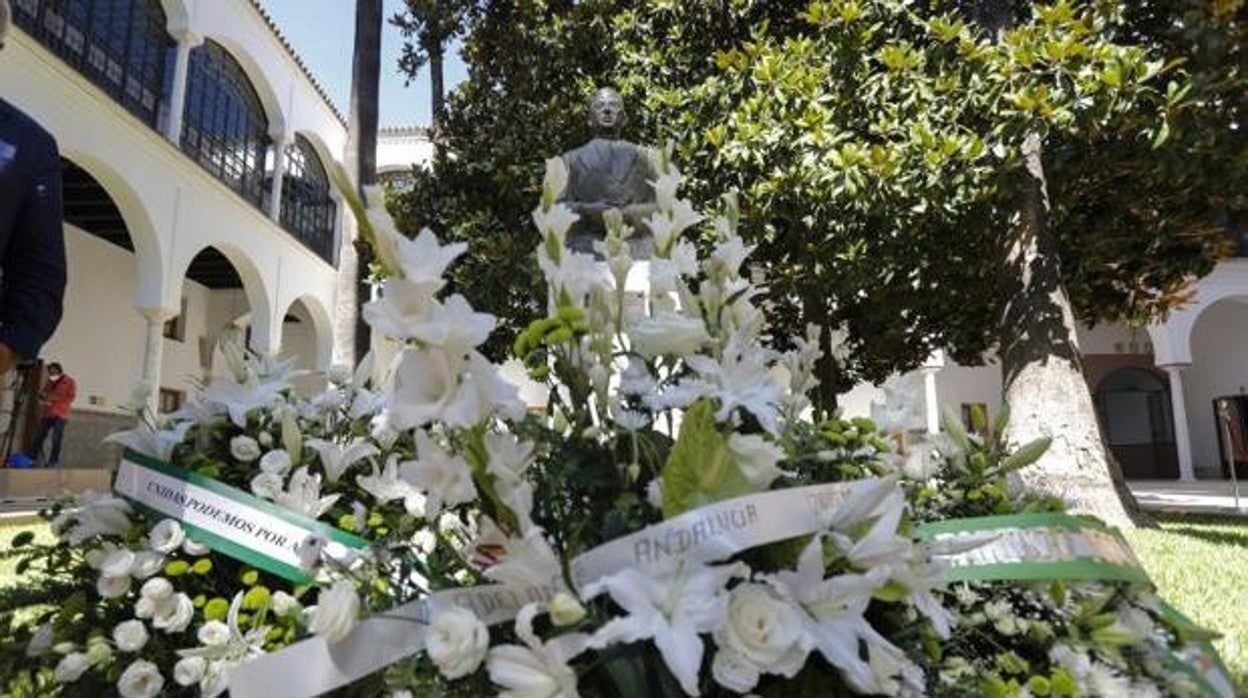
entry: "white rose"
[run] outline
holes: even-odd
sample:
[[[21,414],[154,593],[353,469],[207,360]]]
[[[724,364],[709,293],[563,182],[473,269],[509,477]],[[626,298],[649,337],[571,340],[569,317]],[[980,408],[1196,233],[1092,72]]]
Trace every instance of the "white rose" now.
[[[275,473],[263,472],[257,475],[251,480],[250,487],[253,494],[264,499],[273,500],[283,493],[284,487],[284,483],[281,476]]]
[[[734,588],[730,594],[725,622],[713,633],[722,654],[727,650],[720,673],[733,677],[734,685],[723,684],[728,688],[741,692],[754,687],[741,688],[737,680],[746,676],[736,665],[738,660],[755,667],[759,673],[765,672],[793,678],[804,665],[812,644],[803,627],[800,613],[794,606],[778,598],[769,587],[759,584],[746,583]]]
[[[201,556],[207,554],[210,549],[205,545],[189,538],[187,538],[182,545],[183,552],[191,556]]]
[[[431,624],[427,642],[427,654],[445,678],[453,680],[466,676],[476,671],[485,657],[489,647],[488,630],[472,611],[462,607],[456,607],[438,615]]]
[[[30,658],[43,656],[50,650],[54,639],[53,626],[49,623],[45,623],[38,628],[33,634],[27,645],[25,652],[25,656]]]
[[[158,602],[152,598],[146,597],[142,597],[135,603],[135,616],[141,619],[149,619],[154,615]]]
[[[170,634],[181,632],[187,628],[194,616],[194,605],[190,597],[185,594],[180,593],[175,596],[167,599],[157,604],[152,621],[153,627]]]
[[[260,457],[261,451],[259,444],[251,437],[244,435],[240,435],[231,439],[230,444],[230,452],[233,458],[244,463],[248,463],[253,461]]]
[[[150,599],[156,601],[165,599],[173,595],[174,589],[170,581],[162,577],[155,577],[145,582],[139,591],[142,598]]]
[[[122,674],[118,682],[118,689],[122,698],[154,698],[159,695],[164,685],[164,680],[155,664],[144,660],[135,660]]]
[[[549,605],[549,614],[554,624],[560,627],[576,624],[586,616],[586,609],[576,598],[565,592],[559,592],[554,596]]]
[[[145,646],[149,638],[148,630],[140,620],[130,620],[118,624],[114,629],[112,635],[114,643],[118,649],[124,652],[137,652]]]
[[[176,683],[182,686],[188,687],[196,684],[200,682],[204,676],[207,666],[207,660],[202,657],[193,656],[183,658],[176,663],[173,670],[173,676]]]
[[[149,544],[152,550],[161,553],[168,554],[173,552],[185,541],[185,533],[180,523],[172,519],[164,519],[153,527],[149,533]]]
[[[118,598],[124,595],[130,591],[131,578],[127,575],[121,576],[101,576],[97,582],[97,592],[102,598],[111,599]]]
[[[323,637],[327,642],[336,643],[346,638],[354,628],[357,622],[360,608],[360,600],[353,583],[347,580],[337,580],[330,588],[321,590],[316,609],[308,629],[314,634]]]
[[[68,683],[76,681],[90,666],[90,660],[86,654],[79,652],[74,652],[63,657],[56,667],[54,676],[56,681],[60,683]]]
[[[728,447],[742,473],[751,484],[760,490],[769,488],[774,480],[785,472],[775,465],[784,457],[784,450],[759,435],[743,435],[734,433],[729,436]]]
[[[293,613],[297,613],[302,609],[301,605],[297,599],[291,595],[279,590],[272,594],[271,601],[273,612],[279,617],[284,617]]]
[[[287,451],[282,449],[278,449],[267,452],[260,460],[259,467],[265,473],[269,473],[280,476],[284,475],[289,471],[292,466],[292,461],[291,457]]]
[[[131,575],[140,580],[148,579],[158,573],[161,569],[164,563],[164,556],[159,553],[148,551],[141,551],[136,554],[130,571]]]
[[[109,577],[124,577],[129,576],[134,560],[134,553],[126,549],[115,549],[110,552],[101,560],[99,568],[102,576]]]
[[[738,653],[728,648],[721,647],[715,654],[712,665],[712,676],[717,683],[726,688],[740,694],[744,694],[756,687],[761,675],[758,667],[745,659]]]
[[[229,627],[219,621],[208,621],[201,626],[197,633],[197,639],[202,645],[210,647],[225,645],[229,640],[231,635]]]
[[[694,354],[706,344],[710,339],[702,319],[671,312],[665,312],[641,320],[628,331],[628,335],[632,341],[634,350],[646,358],[653,358],[663,355],[685,356]]]

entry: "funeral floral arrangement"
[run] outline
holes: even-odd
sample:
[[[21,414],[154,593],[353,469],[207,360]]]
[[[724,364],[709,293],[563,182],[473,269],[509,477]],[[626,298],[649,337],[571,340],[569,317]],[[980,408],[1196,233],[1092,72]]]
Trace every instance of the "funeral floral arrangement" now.
[[[236,340],[222,343],[227,369],[201,388],[192,407],[113,437],[127,448],[114,493],[90,495],[47,509],[57,542],[42,545],[23,535],[7,553],[30,583],[0,592],[0,689],[10,696],[305,695],[321,694],[514,697],[758,695],[1141,696],[1218,694],[1190,652],[1206,637],[1154,597],[1124,543],[1096,523],[1063,515],[1059,502],[1010,489],[1006,476],[1038,458],[1044,442],[1007,450],[998,425],[970,434],[953,419],[942,439],[897,451],[885,425],[862,420],[809,421],[820,332],[813,327],[788,353],[769,350],[765,311],[742,267],[752,249],[737,234],[737,200],[727,195],[709,217],[678,196],[681,176],[664,153],[655,153],[657,211],[647,220],[655,251],[646,266],[630,259],[630,227],[609,211],[597,256],[568,251],[563,241],[577,217],[558,200],[568,176],[559,159],[550,160],[534,222],[541,236],[536,255],[549,287],[549,314],[520,334],[514,356],[550,391],[546,405],[527,409],[498,367],[479,352],[495,321],[445,289],[444,273],[466,246],[440,243],[430,231],[401,237],[378,199],[355,207],[384,277],[380,297],[363,308],[365,320],[394,343],[393,361],[331,370],[319,395],[302,397],[290,363],[248,354]],[[1074,575],[1056,558],[1038,575],[1033,558],[1056,552],[1076,559]],[[1032,549],[1036,521],[1044,523],[1049,549]]]

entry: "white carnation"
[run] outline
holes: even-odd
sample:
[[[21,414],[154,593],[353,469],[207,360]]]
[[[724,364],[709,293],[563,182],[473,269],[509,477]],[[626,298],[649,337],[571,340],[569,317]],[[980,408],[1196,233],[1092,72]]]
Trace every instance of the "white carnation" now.
[[[153,627],[170,634],[181,632],[187,628],[194,616],[194,605],[190,597],[185,594],[180,593],[175,596],[164,600],[156,605],[152,620]]]
[[[127,575],[121,576],[101,576],[97,582],[97,592],[102,598],[111,599],[118,598],[124,595],[130,591],[131,578]]]
[[[228,643],[231,635],[229,627],[220,621],[208,621],[201,626],[197,633],[197,639],[203,645],[208,647],[221,646]]]
[[[140,590],[140,594],[142,598],[154,600],[162,600],[172,596],[174,590],[172,585],[167,579],[160,577],[155,577],[144,583]]]
[[[284,475],[289,471],[292,466],[292,460],[290,455],[286,450],[280,449],[267,452],[260,460],[259,467],[265,473],[269,473],[280,476]]]
[[[130,620],[118,624],[114,629],[112,635],[114,643],[118,650],[125,652],[137,652],[145,646],[149,638],[148,630],[140,620]]]
[[[182,686],[188,687],[199,683],[204,677],[207,666],[207,661],[204,657],[193,656],[183,658],[176,663],[173,670],[173,675],[175,682]]]
[[[131,575],[137,579],[142,580],[152,577],[160,571],[164,563],[164,556],[159,553],[151,551],[141,551],[136,554],[130,570]]]
[[[118,682],[118,690],[122,698],[154,698],[160,694],[164,684],[164,680],[155,664],[144,660],[135,660],[122,674]]]
[[[177,520],[170,519],[164,519],[153,527],[149,534],[149,546],[156,552],[167,554],[174,552],[185,541],[185,531]]]
[[[282,617],[299,612],[302,608],[298,600],[293,596],[283,591],[278,590],[272,595],[271,599],[272,609],[275,615]]]
[[[76,681],[91,665],[90,660],[86,654],[79,652],[72,652],[61,659],[55,669],[54,677],[57,682],[62,683],[68,683]]]
[[[281,476],[277,473],[265,472],[261,472],[254,477],[250,483],[250,488],[253,494],[263,499],[274,500],[283,493],[284,487],[284,483]]]
[[[245,463],[249,463],[260,457],[261,453],[261,448],[255,439],[245,435],[240,435],[231,439],[230,444],[230,452],[232,457],[236,460]]]

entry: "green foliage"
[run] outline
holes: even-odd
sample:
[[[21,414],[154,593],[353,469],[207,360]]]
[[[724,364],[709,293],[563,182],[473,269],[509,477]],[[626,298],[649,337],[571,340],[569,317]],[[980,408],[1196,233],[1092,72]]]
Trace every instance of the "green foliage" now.
[[[775,337],[799,335],[806,322],[846,329],[851,356],[821,366],[824,401],[859,378],[876,379],[919,362],[937,346],[957,360],[972,363],[996,341],[1003,300],[1000,256],[1018,192],[1018,147],[1026,132],[1043,132],[1054,207],[1051,221],[1073,303],[1084,321],[1146,321],[1181,303],[1188,278],[1206,273],[1227,248],[1224,230],[1247,180],[1242,129],[1245,76],[1238,3],[1039,3],[997,38],[979,29],[980,2],[833,0],[773,2],[691,0],[687,2],[484,3],[469,15],[463,47],[470,78],[453,93],[441,131],[449,153],[416,175],[415,189],[392,200],[396,216],[410,233],[427,224],[471,242],[480,255],[457,270],[456,285],[475,305],[505,318],[505,331],[518,332],[541,307],[529,253],[536,243],[527,219],[544,158],[584,142],[583,104],[593,85],[614,82],[624,93],[633,117],[628,136],[637,142],[672,143],[696,200],[730,188],[742,191],[742,230],[767,276]]]
[[[714,419],[714,406],[709,400],[700,400],[688,409],[683,416],[680,434],[673,447],[662,473],[663,514],[666,519],[716,501],[750,493],[755,490],[734,462],[728,447],[728,437],[721,432]]]

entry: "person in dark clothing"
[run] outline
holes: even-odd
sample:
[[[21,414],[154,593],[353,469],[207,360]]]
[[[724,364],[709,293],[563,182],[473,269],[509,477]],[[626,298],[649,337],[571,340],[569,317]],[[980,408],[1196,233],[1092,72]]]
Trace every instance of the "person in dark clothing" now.
[[[63,227],[61,166],[56,140],[32,119],[4,100],[0,98],[0,373],[6,372],[23,359],[34,359],[60,322],[66,279],[66,263]],[[10,12],[7,0],[0,0],[0,48],[8,32]]]
[[[64,432],[76,394],[76,381],[65,373],[61,364],[54,362],[48,365],[48,382],[41,394],[43,409],[41,425],[33,444],[32,452],[34,461],[38,462],[46,439],[50,434],[52,438],[51,452],[46,462],[48,467],[59,467]]]

